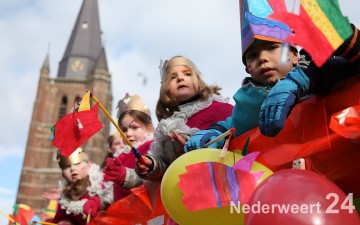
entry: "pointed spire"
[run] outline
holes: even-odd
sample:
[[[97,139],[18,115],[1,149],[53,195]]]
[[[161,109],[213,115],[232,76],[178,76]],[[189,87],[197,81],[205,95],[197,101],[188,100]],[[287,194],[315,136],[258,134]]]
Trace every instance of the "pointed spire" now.
[[[45,70],[49,71],[50,67],[49,69],[49,53],[47,53],[42,66],[41,69],[41,70]]]
[[[49,52],[47,53],[42,66],[40,70],[41,74],[41,76],[49,76],[50,70],[49,56]]]
[[[97,59],[102,48],[101,39],[101,33],[97,0],[83,0],[81,8],[74,27],[65,52],[63,57],[59,65],[58,77],[85,78],[93,71]]]
[[[104,47],[102,47],[101,51],[98,58],[95,68],[95,70],[104,70],[108,71],[108,67],[107,60]]]

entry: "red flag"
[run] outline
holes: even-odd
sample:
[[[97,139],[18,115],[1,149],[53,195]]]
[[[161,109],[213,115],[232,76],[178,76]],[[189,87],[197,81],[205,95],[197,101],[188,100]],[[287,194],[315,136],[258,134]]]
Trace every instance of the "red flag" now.
[[[97,102],[90,110],[86,110],[77,112],[74,109],[74,112],[68,114],[58,121],[54,126],[54,138],[53,145],[60,149],[60,154],[66,157],[70,156],[73,152],[92,136],[104,127],[98,118],[98,109],[99,105]]]
[[[25,218],[22,214],[18,214],[20,215],[20,225],[28,225],[28,224]]]

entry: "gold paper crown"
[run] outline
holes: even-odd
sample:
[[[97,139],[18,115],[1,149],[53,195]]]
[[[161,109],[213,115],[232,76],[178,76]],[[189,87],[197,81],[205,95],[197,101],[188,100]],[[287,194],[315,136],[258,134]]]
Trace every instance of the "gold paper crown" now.
[[[130,96],[127,92],[125,96],[125,97],[118,102],[117,109],[118,109],[117,114],[117,118],[119,118],[121,114],[122,114],[127,111],[134,110],[140,111],[146,114],[150,117],[152,117],[148,108],[143,102],[141,98],[137,95]]]
[[[84,161],[88,161],[89,160],[88,155],[84,152],[83,152],[82,148],[78,148],[68,157],[67,158],[59,154],[58,157],[59,161],[59,165],[61,169],[64,169],[69,166],[73,164],[76,164]]]

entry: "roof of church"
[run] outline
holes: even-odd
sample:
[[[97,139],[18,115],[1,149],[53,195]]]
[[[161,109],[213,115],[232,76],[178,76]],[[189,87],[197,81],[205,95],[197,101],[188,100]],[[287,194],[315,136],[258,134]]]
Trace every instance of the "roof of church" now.
[[[66,48],[64,55],[59,64],[58,77],[81,78],[86,79],[89,74],[94,70],[98,60],[100,59],[104,62],[104,56],[106,65],[101,65],[107,69],[107,65],[106,58],[102,49],[101,34],[98,5],[97,0],[84,0],[79,13]]]

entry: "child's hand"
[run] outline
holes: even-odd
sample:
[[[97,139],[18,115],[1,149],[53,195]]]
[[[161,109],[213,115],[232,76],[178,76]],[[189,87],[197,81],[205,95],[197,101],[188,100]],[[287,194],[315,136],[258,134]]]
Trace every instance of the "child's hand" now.
[[[113,182],[118,184],[121,186],[123,185],[126,175],[126,169],[122,164],[119,158],[120,157],[118,157],[114,159],[111,158],[107,158],[106,161],[107,166],[105,167],[103,171],[104,173],[104,180],[107,181],[113,181]]]
[[[139,157],[143,158],[141,160],[137,160],[137,162],[135,170],[136,171],[138,175],[143,175],[143,176],[148,174],[152,169],[154,165],[153,166],[153,161],[149,158],[146,156],[142,155]]]
[[[207,143],[222,134],[220,131],[214,129],[210,129],[208,130],[201,130],[193,134],[186,143],[184,147],[184,151],[186,152],[197,149],[204,148]],[[222,139],[221,140],[207,147],[210,148],[219,148],[223,146],[226,140]]]
[[[189,135],[187,134],[182,134],[186,137],[184,137],[178,133],[174,131],[173,132],[167,135],[167,136],[173,140],[178,142],[182,145],[185,145],[186,141],[189,137]]]
[[[309,79],[301,69],[296,67],[290,72],[289,72],[285,79],[278,81],[274,87],[270,91],[261,106],[259,117],[259,126],[261,133],[267,136],[273,137],[277,135],[283,128],[287,117],[293,107],[298,99],[306,95],[309,89],[310,83]]]
[[[96,217],[98,209],[99,209],[100,205],[100,197],[98,196],[94,196],[89,198],[88,198],[83,207],[83,210],[85,214],[90,214],[92,218]]]
[[[42,196],[42,197],[47,199],[50,200],[56,200],[60,199],[60,193],[58,189],[50,189],[50,190],[43,193]]]

